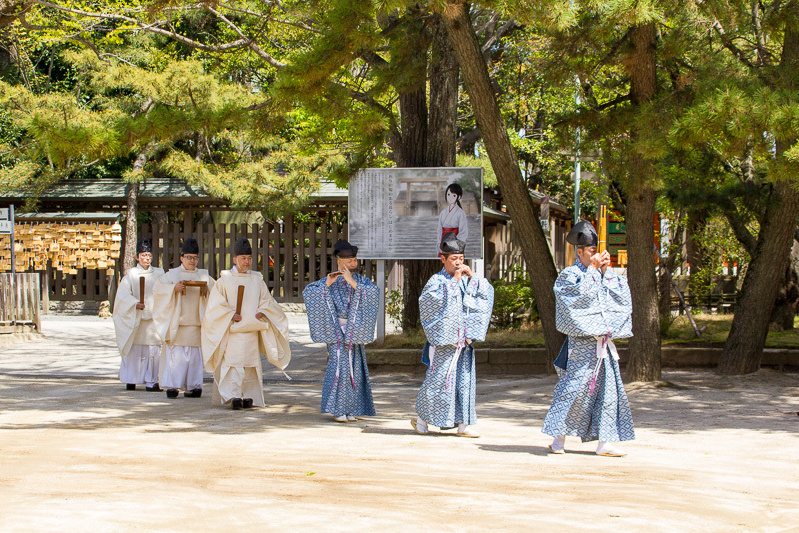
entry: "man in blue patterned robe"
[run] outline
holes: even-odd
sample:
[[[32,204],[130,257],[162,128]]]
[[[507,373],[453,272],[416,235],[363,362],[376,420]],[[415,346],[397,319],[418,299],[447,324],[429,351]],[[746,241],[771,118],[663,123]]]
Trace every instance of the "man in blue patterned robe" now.
[[[428,280],[419,300],[421,321],[427,338],[422,359],[429,367],[417,397],[416,407],[417,417],[410,422],[418,434],[429,433],[428,424],[448,429],[458,426],[458,436],[475,438],[480,436],[471,426],[477,422],[475,406],[476,384],[473,341],[484,341],[493,309],[494,289],[485,278],[478,278],[464,262],[465,243],[457,239],[451,231],[443,237],[440,247],[444,268]]]
[[[597,455],[618,457],[626,454],[609,443],[635,439],[634,430],[629,404],[620,375],[617,351],[612,339],[632,337],[631,322],[632,305],[627,279],[607,269],[611,259],[608,252],[596,253],[597,235],[589,221],[581,221],[573,227],[567,236],[567,242],[577,246],[577,259],[574,264],[561,272],[555,284],[557,329],[569,336],[555,364],[564,371],[555,388],[551,407],[545,418],[542,432],[554,438],[549,450],[556,454],[564,453],[565,436],[578,436],[585,442],[598,440]]]
[[[364,345],[373,341],[379,302],[379,289],[367,278],[355,272],[358,266],[357,253],[358,248],[343,239],[334,245],[334,254],[339,270],[307,286],[303,292],[312,340],[327,343],[329,357],[323,387],[321,412],[332,414],[336,422],[354,422],[357,416],[375,416],[375,411]]]

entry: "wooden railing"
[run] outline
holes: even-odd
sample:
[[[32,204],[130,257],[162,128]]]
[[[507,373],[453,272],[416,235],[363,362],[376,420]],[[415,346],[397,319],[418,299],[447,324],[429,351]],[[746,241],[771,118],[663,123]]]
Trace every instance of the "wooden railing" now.
[[[15,274],[5,273],[0,275],[0,326],[33,325],[37,331],[41,331],[41,304],[40,273],[19,273]]]

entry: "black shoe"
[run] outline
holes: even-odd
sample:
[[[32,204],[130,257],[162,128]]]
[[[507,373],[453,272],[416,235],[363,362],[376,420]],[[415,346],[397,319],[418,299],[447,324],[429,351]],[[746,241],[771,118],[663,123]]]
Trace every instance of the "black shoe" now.
[[[132,384],[128,383],[127,385],[126,383],[126,390],[131,391],[136,390],[136,384]]]
[[[242,409],[243,405],[243,400],[240,398],[234,398],[231,403],[231,406],[232,410],[237,410]]]
[[[161,389],[158,383],[156,383],[151,387],[146,387],[146,391],[151,392],[161,392],[164,390],[162,389]]]
[[[189,398],[200,398],[202,395],[202,389],[191,389],[193,390],[188,390],[184,392],[184,397]]]
[[[177,398],[179,394],[179,393],[178,389],[174,388],[168,388],[166,392],[166,396],[169,398]]]
[[[244,398],[242,402],[242,407],[246,409],[254,407],[253,406],[253,399],[251,398]]]

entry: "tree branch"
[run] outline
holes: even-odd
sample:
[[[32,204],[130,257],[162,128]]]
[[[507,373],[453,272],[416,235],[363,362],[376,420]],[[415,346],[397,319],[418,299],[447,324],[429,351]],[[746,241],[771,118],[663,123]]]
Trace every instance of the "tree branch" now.
[[[287,65],[279,61],[263,50],[249,37],[244,34],[239,27],[222,14],[209,5],[208,4],[205,8],[226,24],[245,42],[247,47],[272,66],[277,69],[283,68]]]
[[[199,42],[180,34],[173,30],[167,30],[158,26],[158,24],[165,24],[165,21],[160,21],[149,24],[144,24],[137,19],[129,16],[107,13],[91,12],[58,5],[42,0],[33,0],[36,4],[61,11],[91,18],[98,18],[106,20],[113,20],[127,22],[136,26],[137,29],[170,37],[191,47],[200,50],[208,52],[227,52],[243,48],[248,47],[247,39],[241,39],[218,45],[210,45]]]
[[[503,37],[520,27],[516,23],[514,19],[509,20],[493,33],[486,41],[481,48],[482,53],[485,55],[489,52],[490,48]]]
[[[711,26],[711,29],[716,31],[720,38],[723,46],[741,63],[745,66],[765,84],[769,87],[773,87],[773,83],[769,79],[765,78],[755,64],[752,63],[746,56],[743,51],[734,44],[724,29],[720,22],[716,19]]]
[[[481,134],[479,128],[476,128],[471,131],[463,135],[456,139],[457,151],[462,152],[466,146],[475,142],[481,138]]]
[[[744,247],[749,255],[754,257],[755,249],[757,245],[757,240],[747,227],[745,221],[733,204],[723,209],[724,214],[728,221],[737,239]]]

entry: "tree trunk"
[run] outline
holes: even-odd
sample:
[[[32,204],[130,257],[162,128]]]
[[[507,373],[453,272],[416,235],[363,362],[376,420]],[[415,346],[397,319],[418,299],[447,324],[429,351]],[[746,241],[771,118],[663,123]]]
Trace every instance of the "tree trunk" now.
[[[654,220],[656,192],[650,187],[641,187],[628,196],[626,225],[629,263],[628,276],[631,291],[633,312],[632,317],[633,336],[630,340],[629,353],[625,376],[627,381],[655,381],[661,379],[661,353],[660,324],[658,311],[656,269],[654,250]]]
[[[419,298],[424,287],[431,276],[442,269],[442,262],[437,260],[407,260],[403,262],[404,267],[403,284],[404,307],[402,324],[403,332],[412,329],[418,329],[420,325]]]
[[[139,181],[129,183],[128,187],[126,221],[126,231],[125,248],[123,264],[123,276],[131,268],[136,265],[137,223]]]
[[[652,167],[648,160],[634,152],[629,159],[629,181],[626,219],[628,254],[629,259],[628,274],[632,299],[632,323],[634,336],[630,341],[629,358],[626,369],[626,381],[655,381],[661,378],[661,345],[655,258],[654,249],[655,244],[654,233],[656,192],[652,186]],[[637,107],[651,100],[656,93],[655,24],[646,24],[634,28],[631,32],[632,48],[625,64],[629,74],[631,86],[630,93],[633,106]],[[630,133],[633,139],[638,138],[638,132],[634,131]]]
[[[799,278],[796,273],[793,252],[790,257],[786,259],[786,266],[777,291],[777,295],[770,319],[770,328],[779,331],[783,331],[792,330],[797,309],[797,305],[799,298],[799,289],[797,285]]]
[[[516,152],[512,146],[488,74],[488,68],[470,21],[467,5],[462,3],[449,3],[441,14],[456,55],[479,128],[522,249],[531,276],[539,314],[542,322],[549,357],[553,361],[566,337],[555,328],[555,300],[553,288],[557,273],[551,253],[534,208],[530,194],[519,168]]]
[[[429,166],[455,167],[456,163],[456,132],[458,93],[458,63],[446,34],[446,30],[439,14],[433,14],[433,37],[429,70],[430,88],[429,121],[426,155],[425,159]]]
[[[129,184],[127,199],[126,226],[126,233],[124,257],[123,261],[124,273],[127,273],[127,270],[136,265],[137,223],[138,202],[139,188],[139,182],[138,180]],[[133,165],[134,173],[141,172],[148,158],[146,152],[142,152],[137,157]]]
[[[799,194],[793,184],[783,181],[775,183],[771,201],[767,208],[764,222],[760,229],[756,251],[748,267],[741,291],[741,295],[736,307],[730,333],[726,341],[718,368],[719,372],[726,375],[737,375],[755,372],[759,369],[772,311],[780,284],[780,279],[784,276],[786,265],[785,261],[774,261],[774,257],[787,257],[793,241],[794,223],[799,217]]]
[[[416,87],[407,92],[400,93],[401,147],[396,163],[398,167],[432,167],[455,166],[455,152],[458,76],[457,63],[453,56],[439,18],[435,17],[431,22],[433,39],[428,71],[430,82],[430,93],[429,112],[424,77],[419,78]],[[442,268],[441,260],[408,260],[403,262],[404,268],[403,296],[404,306],[402,325],[404,331],[420,327],[418,299],[428,279]],[[419,46],[415,51],[417,62],[425,61],[426,46]],[[420,42],[426,42],[427,37],[420,37]]]
[[[703,252],[698,242],[697,235],[702,229],[706,223],[706,217],[704,213],[700,213],[696,211],[690,211],[688,214],[688,219],[686,227],[686,239],[685,243],[686,249],[686,260],[690,266],[690,274],[692,279],[699,279],[699,274],[704,266],[704,261]]]
[[[792,246],[795,226],[799,216],[799,195],[792,176],[778,175],[773,188],[772,198],[768,203],[758,237],[757,246],[747,270],[729,336],[726,341],[718,368],[720,374],[737,375],[755,372],[759,369],[771,315],[781,278],[784,274],[787,263],[773,259],[788,257]],[[781,61],[775,79],[782,90],[793,91],[799,86],[799,6],[792,4],[787,13]],[[776,159],[785,174],[795,166],[785,160],[785,152],[797,139],[777,139],[776,146]]]

